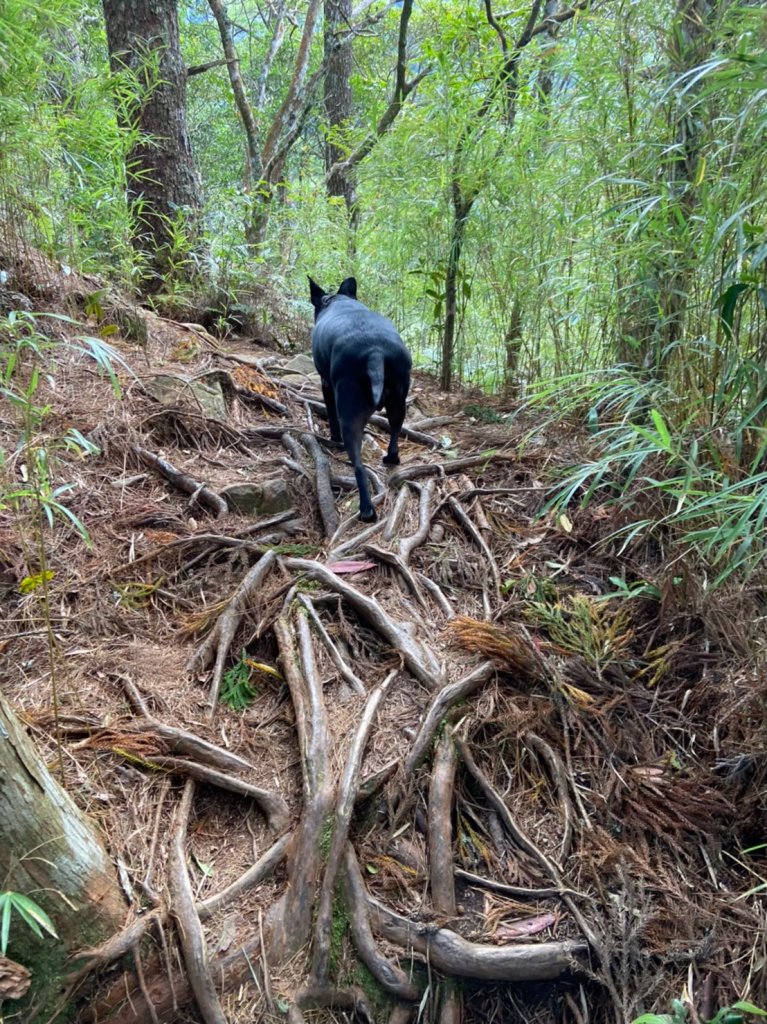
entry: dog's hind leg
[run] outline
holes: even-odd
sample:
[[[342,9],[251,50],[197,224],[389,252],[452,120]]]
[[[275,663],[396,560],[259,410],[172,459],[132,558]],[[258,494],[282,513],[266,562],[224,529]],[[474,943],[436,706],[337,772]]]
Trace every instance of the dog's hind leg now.
[[[353,467],[360,498],[360,519],[365,522],[374,522],[377,517],[371,500],[366,469],[362,461],[361,449],[364,429],[371,412],[360,400],[359,391],[353,382],[345,386],[343,381],[338,387],[338,406],[340,410],[340,426],[343,442]]]
[[[341,442],[342,438],[337,412],[335,394],[332,385],[328,384],[323,380],[321,380],[322,392],[328,416],[331,439],[336,442]]]
[[[403,425],[406,413],[406,407],[407,385],[403,389],[399,388],[386,395],[386,414],[389,422],[390,436],[387,454],[383,458],[384,463],[390,465],[398,465],[400,461],[398,450],[398,442],[399,434]]]

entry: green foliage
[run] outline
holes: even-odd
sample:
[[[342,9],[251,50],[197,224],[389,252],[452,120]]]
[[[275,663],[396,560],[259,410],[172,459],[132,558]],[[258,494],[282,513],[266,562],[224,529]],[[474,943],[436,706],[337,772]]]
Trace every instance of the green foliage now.
[[[731,1005],[720,1008],[712,1018],[706,1020],[704,1024],[742,1024],[746,1016],[753,1016],[760,1018],[767,1017],[767,1012],[746,1001],[739,1001]],[[641,1015],[633,1020],[631,1024],[685,1024],[692,1019],[688,1004],[682,1000],[676,999],[672,1001],[671,1013],[665,1014],[646,1013]]]
[[[252,669],[248,661],[244,648],[240,660],[224,673],[221,686],[220,701],[236,711],[243,711],[249,708],[258,695],[258,691],[252,681]]]
[[[0,955],[5,956],[7,952],[11,929],[11,924],[14,913],[38,938],[43,938],[44,931],[54,938],[59,938],[50,918],[40,906],[27,895],[12,891],[0,892]]]
[[[17,413],[19,432],[16,452],[11,455],[0,452],[0,508],[33,509],[52,527],[56,518],[68,523],[89,543],[88,533],[80,519],[60,500],[73,489],[71,484],[55,484],[52,466],[59,452],[75,453],[83,458],[98,454],[99,448],[75,429],[70,429],[63,437],[46,440],[42,439],[42,426],[49,408],[39,400],[38,391],[54,349],[68,346],[75,352],[91,358],[108,377],[115,393],[119,396],[120,386],[113,362],[126,366],[120,355],[101,339],[81,335],[70,342],[53,342],[37,328],[39,315],[13,312],[0,321],[0,394]],[[17,485],[8,465],[10,459],[21,461],[22,486]],[[61,321],[74,324],[68,317],[55,317]]]
[[[572,594],[554,602],[530,600],[525,604],[525,617],[537,627],[545,629],[551,641],[564,651],[581,655],[600,677],[608,664],[627,656],[633,636],[626,610],[620,607],[616,610],[593,598],[580,594]]]
[[[587,462],[567,469],[554,488],[546,509],[561,512],[576,502],[583,508],[596,499],[620,501],[622,509],[635,509],[638,514],[615,534],[625,543],[661,531],[689,551],[695,551],[716,569],[711,585],[717,585],[735,573],[751,573],[762,564],[767,553],[762,537],[767,511],[764,460],[767,453],[767,431],[762,424],[761,405],[754,407],[761,386],[740,362],[706,404],[702,387],[682,397],[667,383],[636,374],[624,367],[551,379],[537,386],[524,408],[549,409],[556,400],[556,412],[548,418],[550,424],[560,415],[584,420],[592,436],[592,458]],[[701,346],[698,353],[702,364],[710,354],[710,347]]]

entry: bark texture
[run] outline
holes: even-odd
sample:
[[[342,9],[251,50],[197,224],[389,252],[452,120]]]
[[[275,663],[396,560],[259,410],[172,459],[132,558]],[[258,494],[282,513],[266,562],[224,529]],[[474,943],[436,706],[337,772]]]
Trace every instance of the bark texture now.
[[[129,72],[147,90],[141,102],[132,109],[118,109],[118,116],[124,124],[138,123],[141,135],[126,161],[127,192],[135,211],[134,248],[148,254],[156,288],[167,271],[169,251],[173,241],[172,224],[181,209],[190,215],[187,225],[195,226],[201,203],[200,186],[193,159],[186,118],[186,72],[180,51],[177,0],[103,0],[110,64],[114,75]]]
[[[337,143],[339,134],[352,116],[352,93],[351,86],[352,62],[352,46],[351,39],[339,43],[339,34],[349,30],[352,18],[352,0],[324,0],[324,62],[325,66],[324,93],[325,116],[331,135],[325,146],[326,183],[329,196],[343,198],[347,208],[351,213],[356,200],[353,169],[342,164],[347,154]]]
[[[87,944],[95,944],[114,933],[126,915],[124,901],[110,859],[97,832],[68,795],[52,777],[9,705],[0,693],[0,872],[3,888],[31,896],[53,919],[59,938],[35,939],[18,918],[13,919],[8,953],[27,967],[36,979],[34,997],[38,1009],[46,1009],[47,986],[57,996],[65,959]],[[31,1023],[37,1016],[23,1018]]]

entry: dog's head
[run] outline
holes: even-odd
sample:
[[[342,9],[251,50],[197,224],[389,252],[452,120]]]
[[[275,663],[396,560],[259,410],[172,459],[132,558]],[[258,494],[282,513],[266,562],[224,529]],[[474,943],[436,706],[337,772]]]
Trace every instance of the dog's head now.
[[[316,321],[322,311],[326,308],[334,295],[327,293],[309,276],[310,294],[311,302],[314,308]],[[357,285],[355,277],[349,277],[343,281],[338,290],[337,295],[342,295],[354,299],[357,297]]]

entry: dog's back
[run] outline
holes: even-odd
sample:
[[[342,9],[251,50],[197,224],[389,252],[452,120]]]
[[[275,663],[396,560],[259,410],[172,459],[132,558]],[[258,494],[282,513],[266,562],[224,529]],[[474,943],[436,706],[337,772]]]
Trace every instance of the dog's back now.
[[[369,380],[371,389],[372,411],[381,408],[386,381],[409,380],[411,357],[392,322],[385,317],[372,311],[355,299],[339,294],[331,297],[319,316],[312,337],[312,350],[315,364],[321,377],[335,385],[343,379],[355,380],[361,389],[366,389],[365,381]]]
[[[411,357],[392,322],[356,300],[356,282],[354,278],[345,279],[336,295],[328,295],[310,279],[311,300],[315,310],[315,325],[312,337],[312,352],[315,365],[321,378],[332,438],[343,441],[354,467],[360,494],[360,516],[368,522],[376,517],[370,500],[366,474],[361,461],[361,444],[365,426],[376,409],[385,408],[390,425],[390,440],[385,462],[397,465],[399,461],[397,439],[404,419],[410,379]]]

